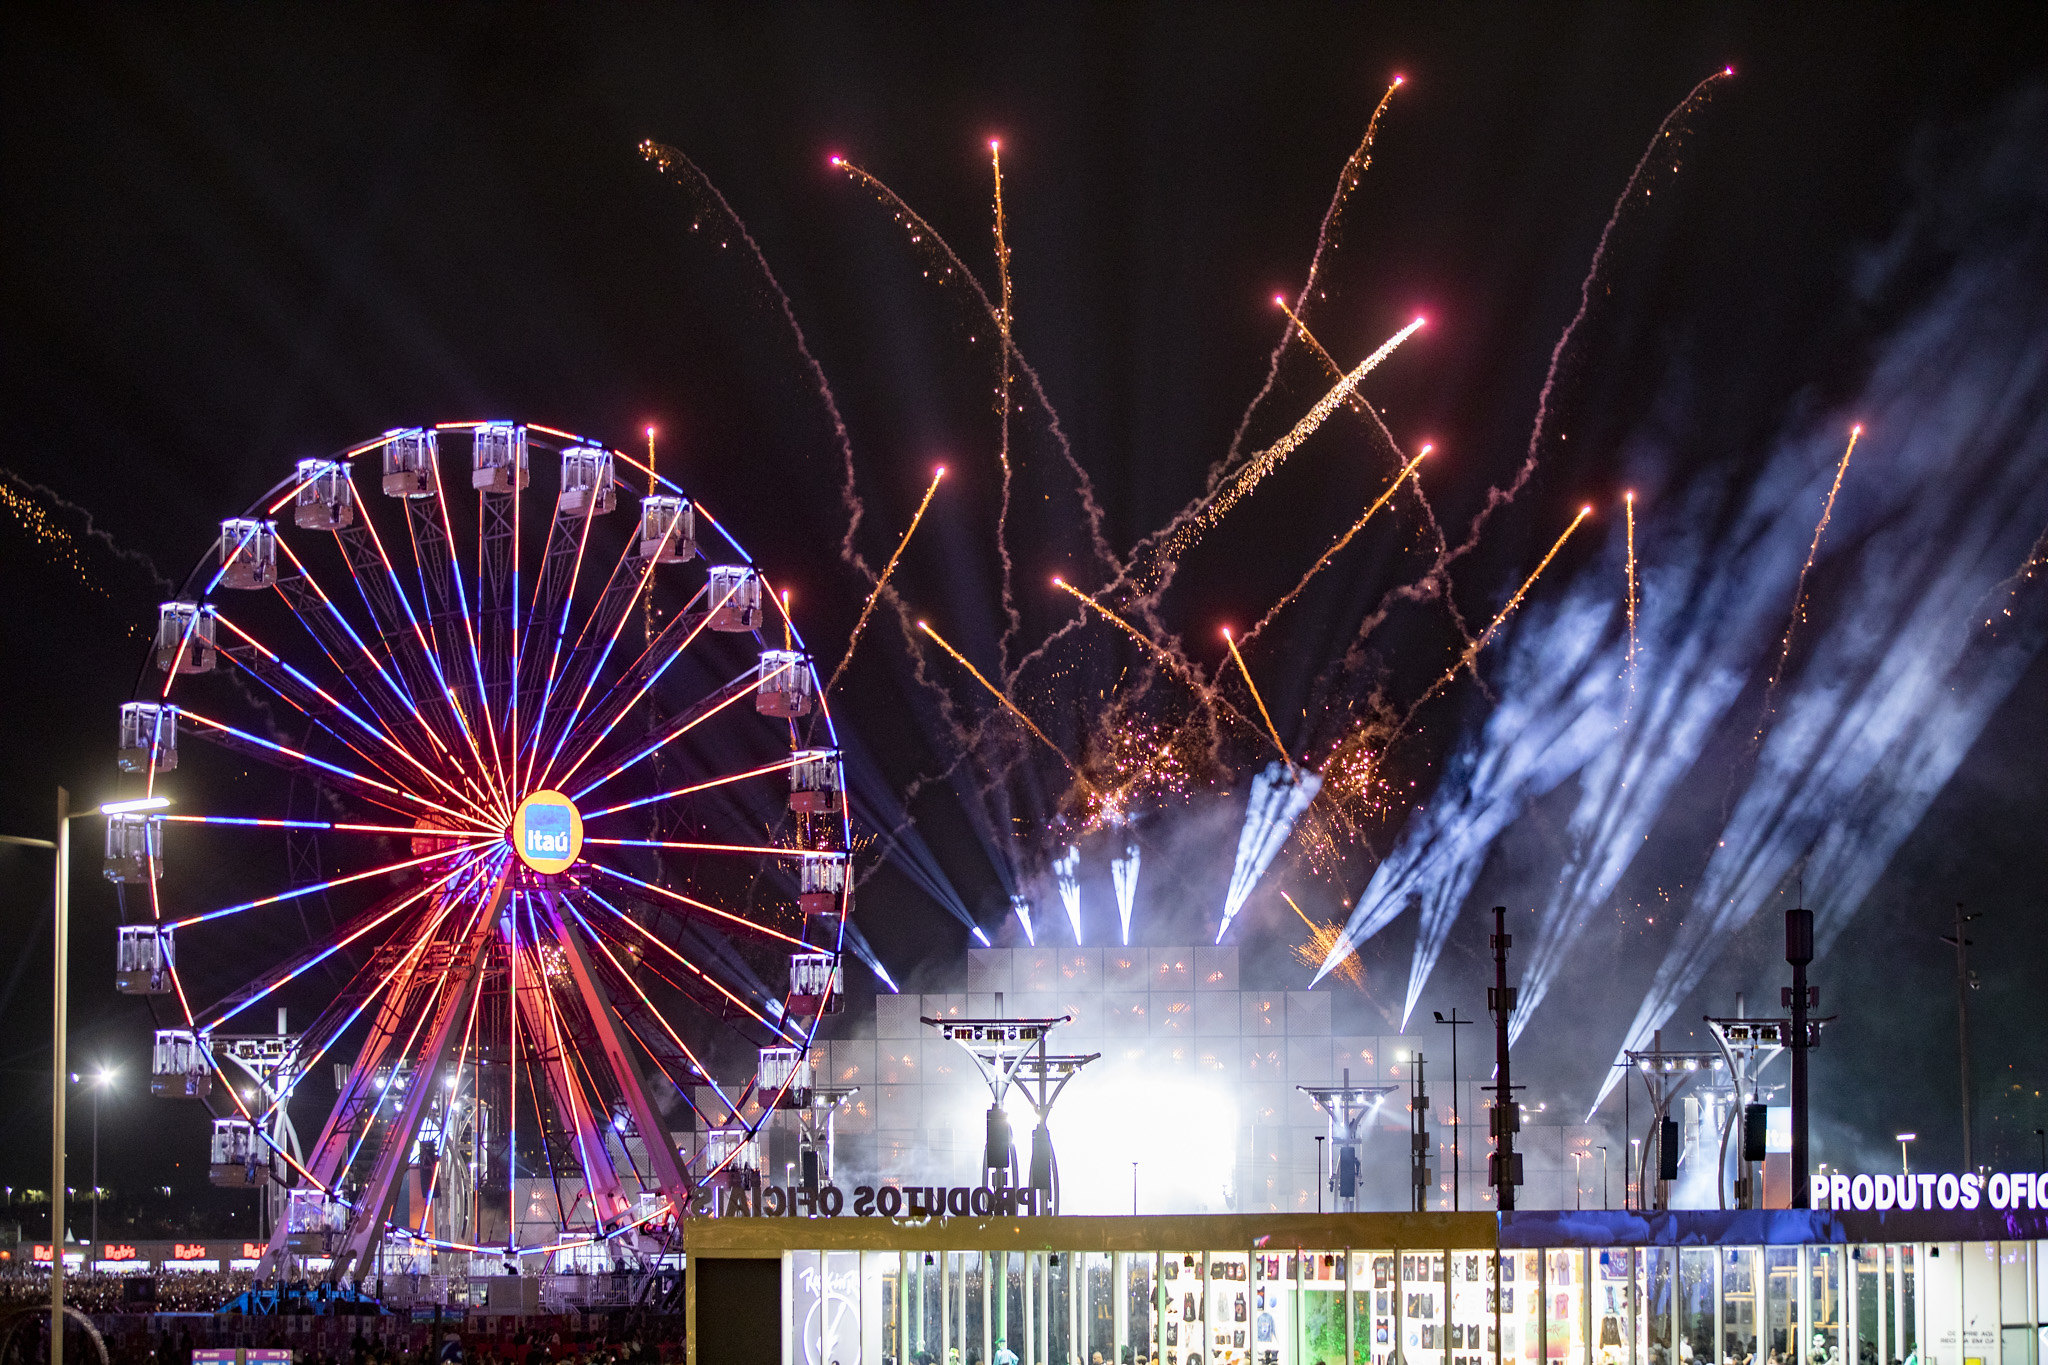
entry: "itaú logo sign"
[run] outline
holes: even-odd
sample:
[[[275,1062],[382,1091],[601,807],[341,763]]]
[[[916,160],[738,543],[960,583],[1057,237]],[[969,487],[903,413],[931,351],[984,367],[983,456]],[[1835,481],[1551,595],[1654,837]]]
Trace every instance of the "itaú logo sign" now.
[[[533,871],[545,875],[553,875],[566,870],[579,856],[583,838],[583,827],[580,815],[568,796],[556,791],[540,791],[528,796],[517,809],[508,837],[519,857]]]
[[[1974,1210],[1985,1205],[1995,1210],[2048,1209],[2048,1172],[1998,1172],[1987,1175],[1944,1173],[1857,1175],[1835,1174],[1813,1180],[1815,1195],[1825,1194],[1828,1207],[1836,1211],[1905,1210]]]

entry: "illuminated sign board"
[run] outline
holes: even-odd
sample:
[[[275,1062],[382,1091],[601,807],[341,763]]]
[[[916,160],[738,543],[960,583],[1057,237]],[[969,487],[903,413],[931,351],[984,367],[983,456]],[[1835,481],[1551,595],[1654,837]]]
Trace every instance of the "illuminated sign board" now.
[[[204,1259],[208,1259],[210,1254],[206,1245],[202,1243],[193,1243],[173,1242],[171,1252],[172,1258],[180,1261]]]
[[[1995,1172],[1986,1176],[1973,1173],[1864,1174],[1815,1176],[1812,1187],[1817,1203],[1837,1211],[1910,1210],[1974,1210],[1984,1205],[1994,1210],[2048,1209],[2048,1172]]]
[[[858,1217],[990,1217],[1034,1216],[1050,1211],[1040,1207],[1041,1191],[1026,1187],[998,1190],[987,1187],[857,1186],[850,1193],[833,1184],[820,1184],[814,1196],[802,1186],[762,1186],[751,1194],[739,1191],[700,1192],[693,1204],[693,1212],[726,1217],[834,1217],[846,1214]]]
[[[130,1244],[108,1244],[101,1248],[99,1259],[106,1261],[132,1261],[138,1258],[137,1248]]]
[[[584,835],[581,818],[570,798],[559,792],[545,790],[528,795],[515,814],[509,837],[520,859],[532,870],[543,875],[562,873],[578,859]]]

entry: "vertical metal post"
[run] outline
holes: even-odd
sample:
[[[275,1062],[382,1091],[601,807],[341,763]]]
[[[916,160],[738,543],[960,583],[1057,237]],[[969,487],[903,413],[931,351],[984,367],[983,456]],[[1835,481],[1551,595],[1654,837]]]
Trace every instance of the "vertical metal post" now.
[[[1520,1181],[1519,1161],[1514,1151],[1514,1135],[1519,1129],[1519,1114],[1513,1094],[1510,1069],[1509,1023],[1516,1005],[1517,991],[1507,984],[1507,954],[1512,941],[1505,928],[1505,906],[1495,906],[1494,911],[1495,926],[1491,941],[1496,968],[1496,984],[1488,991],[1488,1006],[1496,1025],[1496,1063],[1494,1120],[1497,1146],[1491,1158],[1490,1182],[1496,1191],[1498,1211],[1511,1213],[1515,1208],[1515,1187]]]
[[[1963,1154],[1963,1170],[1974,1171],[1972,1132],[1973,1091],[1969,1045],[1967,999],[1969,991],[1975,984],[1967,965],[1967,949],[1973,942],[1966,937],[1965,926],[1979,915],[1965,915],[1962,903],[1956,903],[1953,933],[1942,939],[1956,948],[1958,1028]]]
[[[70,808],[67,789],[58,788],[54,912],[52,1115],[52,1249],[49,1365],[63,1365],[63,1332],[66,1110],[68,1011],[68,884]]]
[[[1810,1209],[1809,1164],[1808,1061],[1809,1042],[1807,968],[1813,958],[1813,918],[1810,909],[1796,908],[1786,911],[1786,958],[1792,969],[1791,1006],[1791,1163],[1792,1187],[1788,1206],[1794,1209]]]

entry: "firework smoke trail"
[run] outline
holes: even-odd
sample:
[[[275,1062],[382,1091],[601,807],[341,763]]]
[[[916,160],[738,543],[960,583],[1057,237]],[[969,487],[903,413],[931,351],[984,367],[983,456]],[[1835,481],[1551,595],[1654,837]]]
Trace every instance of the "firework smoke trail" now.
[[[879,599],[904,551],[926,512],[946,472],[944,466],[935,469],[934,476],[903,534],[870,591],[847,642],[840,662],[825,687],[825,694],[829,696],[850,662],[875,603]]]
[[[1654,160],[1676,155],[1682,120],[1707,98],[1715,83],[1734,77],[1732,66],[1702,79],[1662,120],[1635,166],[1599,236],[1586,276],[1582,281],[1577,309],[1555,344],[1537,400],[1537,409],[1524,461],[1507,487],[1490,488],[1484,505],[1471,522],[1465,541],[1449,555],[1453,562],[1475,547],[1485,524],[1499,507],[1513,501],[1532,477],[1539,461],[1546,425],[1552,415],[1552,397],[1573,338],[1590,311],[1595,288],[1608,255],[1611,238]]]
[[[1323,554],[1310,568],[1298,583],[1275,603],[1244,637],[1244,642],[1249,645],[1283,609],[1292,602],[1323,569],[1360,533],[1375,514],[1381,510],[1405,482],[1414,475],[1421,462],[1434,451],[1432,445],[1424,444],[1419,451],[1397,474],[1387,488],[1365,511]]]
[[[999,322],[997,306],[978,279],[939,232],[889,186],[867,170],[841,156],[830,157],[830,165],[865,187],[903,224],[913,246],[923,248],[940,267],[940,284],[958,281],[969,289],[992,324]],[[1077,497],[1081,503],[1094,557],[1113,573],[1122,567],[1102,530],[1105,515],[1097,499],[1092,480],[1073,452],[1070,440],[1034,366],[1009,337],[1005,342],[1017,372],[1021,374],[1045,417],[1050,433],[1075,483]]]
[[[112,557],[141,569],[155,587],[168,596],[178,591],[177,585],[161,571],[147,554],[120,546],[109,533],[97,527],[92,511],[43,484],[32,481],[11,470],[0,466],[0,477],[20,490],[17,494],[0,485],[0,499],[29,535],[43,545],[55,559],[73,569],[88,589],[108,595],[87,577],[82,560],[77,556],[78,537],[55,522],[46,507],[80,518],[85,539],[97,542]]]
[[[1018,920],[1023,930],[1028,944],[1035,947],[1035,933],[1032,921],[1032,907],[1028,896],[1021,894],[1011,894],[1009,898],[1012,912]]]
[[[1526,579],[1478,638],[1466,649],[1457,662],[1410,707],[1401,727],[1404,731],[1420,709],[1455,678],[1459,672],[1473,665],[1478,655],[1497,632],[1500,626],[1517,607],[1551,561],[1592,510],[1590,505],[1583,507]]]
[[[1805,604],[1804,587],[1817,557],[1818,550],[1827,528],[1851,458],[1863,429],[1860,423],[1851,427],[1848,444],[1839,463],[1795,586],[1793,606],[1782,638],[1779,654],[1766,686],[1762,714],[1757,732],[1752,741],[1752,750],[1761,743],[1763,732],[1774,710],[1775,696],[1788,661],[1797,628],[1804,618]]]
[[[1350,397],[1356,386],[1406,340],[1426,324],[1420,316],[1392,336],[1339,381],[1281,439],[1249,459],[1197,512],[1185,519],[1161,541],[1159,565],[1154,568],[1162,573],[1164,564],[1178,561],[1244,497],[1309,437]]]
[[[1087,786],[1087,780],[1072,761],[1030,718],[984,676],[956,649],[940,636],[923,620],[916,622],[917,628],[930,638],[958,663],[1012,715],[1061,760],[1080,782]]]
[[[1224,628],[1222,632],[1231,657],[1235,662],[1256,705],[1267,734],[1272,741],[1290,771],[1296,767],[1279,735],[1271,717],[1228,628]]]

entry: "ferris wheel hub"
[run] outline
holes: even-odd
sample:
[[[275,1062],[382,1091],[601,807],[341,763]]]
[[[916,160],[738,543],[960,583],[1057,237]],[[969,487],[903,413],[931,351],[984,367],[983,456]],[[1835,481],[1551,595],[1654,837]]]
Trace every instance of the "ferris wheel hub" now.
[[[559,791],[543,790],[528,795],[519,805],[506,838],[522,861],[530,870],[543,875],[556,875],[568,869],[580,857],[584,834],[582,818],[570,798]]]

